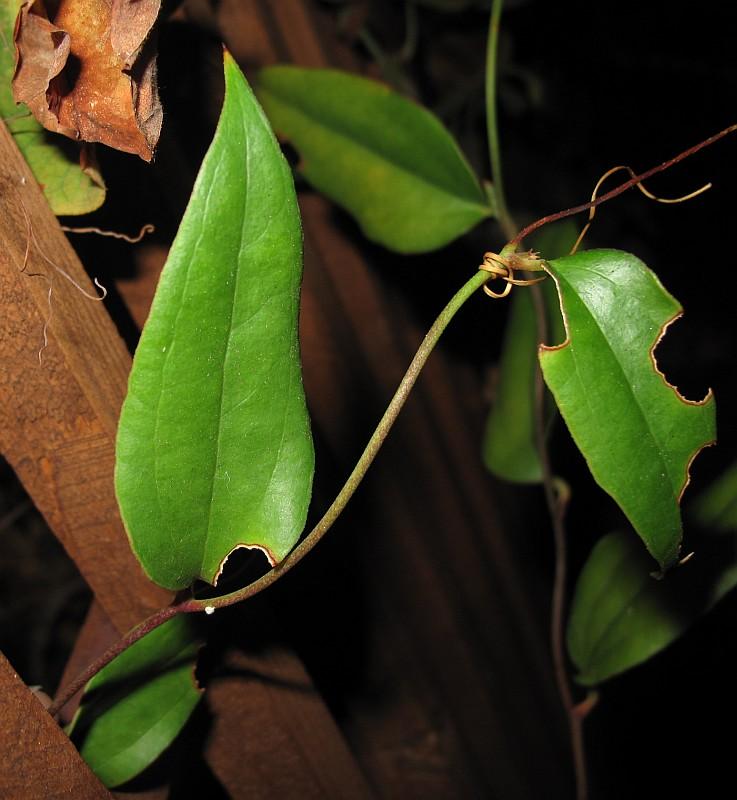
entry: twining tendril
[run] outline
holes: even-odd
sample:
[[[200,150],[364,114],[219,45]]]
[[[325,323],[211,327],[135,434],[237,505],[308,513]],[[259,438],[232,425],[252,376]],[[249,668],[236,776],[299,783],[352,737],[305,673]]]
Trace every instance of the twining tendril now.
[[[54,286],[54,272],[58,273],[75,287],[85,297],[94,301],[103,301],[107,295],[107,290],[96,278],[92,279],[100,294],[92,294],[81,285],[65,270],[48,256],[41,246],[36,236],[31,220],[20,192],[14,184],[9,184],[16,195],[26,224],[26,244],[22,264],[19,268],[20,273],[32,278],[41,278],[48,283],[47,301],[48,313],[44,321],[42,334],[43,338],[43,343],[37,354],[40,365],[42,361],[42,354],[49,344],[48,333],[53,314],[52,298]],[[32,247],[36,249],[39,255],[54,271],[49,274],[42,272],[30,272],[29,264]],[[26,186],[26,177],[20,177],[20,186]]]
[[[640,174],[633,177],[594,200],[541,218],[522,229],[510,240],[509,245],[517,245],[533,232],[546,225],[590,209],[610,200],[636,185],[641,185],[643,181],[670,168],[680,162],[737,130],[737,124],[734,124],[682,152],[676,156]]]
[[[535,284],[545,279],[545,276],[534,279],[515,279],[514,274],[515,269],[540,269],[539,263],[533,266],[533,262],[539,262],[537,255],[531,252],[527,254],[516,254],[506,257],[493,252],[488,252],[484,254],[482,263],[478,269],[490,273],[490,282],[500,277],[506,284],[502,292],[495,292],[484,283],[483,289],[487,296],[496,299],[501,299],[509,295],[513,286],[527,286]]]
[[[600,189],[604,182],[611,176],[620,171],[624,171],[628,172],[631,178],[636,180],[635,185],[641,193],[651,200],[665,204],[674,204],[683,202],[692,199],[713,187],[711,182],[688,194],[677,198],[662,198],[655,195],[646,188],[641,180],[637,180],[638,176],[631,167],[624,165],[620,165],[610,169],[599,179],[594,188],[591,198],[591,204],[595,203]],[[596,205],[592,205],[589,210],[589,219],[579,235],[573,247],[570,252],[571,255],[575,253],[580,245],[592,222],[596,212]]]
[[[132,244],[140,242],[146,235],[155,231],[154,225],[148,223],[143,225],[139,232],[136,236],[132,236],[119,232],[104,230],[97,227],[74,227],[60,226],[64,232],[79,234],[93,234],[120,239]]]

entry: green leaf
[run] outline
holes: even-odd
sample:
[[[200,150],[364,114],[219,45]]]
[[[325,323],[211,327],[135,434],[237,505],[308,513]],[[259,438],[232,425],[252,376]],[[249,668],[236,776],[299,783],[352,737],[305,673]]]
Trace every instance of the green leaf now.
[[[100,207],[104,201],[106,190],[98,172],[84,172],[79,163],[80,146],[44,130],[23,104],[17,105],[12,98],[11,82],[14,70],[14,58],[13,37],[15,19],[22,0],[0,0],[0,112],[36,179],[43,189],[45,197],[56,215],[76,215],[88,213]]]
[[[737,532],[737,462],[729,468],[707,489],[695,500],[693,508],[693,519],[699,524],[721,533]]]
[[[732,542],[719,549],[700,548],[695,559],[661,580],[654,580],[650,560],[633,535],[617,531],[601,539],[594,548],[579,577],[572,602],[567,633],[569,654],[577,670],[576,681],[583,685],[593,686],[641,663],[662,650],[684,633],[686,629],[737,584],[737,554]]]
[[[682,533],[680,498],[688,482],[688,466],[701,449],[715,440],[715,405],[710,392],[702,402],[685,401],[666,381],[655,365],[653,351],[669,323],[679,316],[682,310],[651,271],[635,256],[615,250],[593,250],[549,262],[547,268],[558,286],[568,337],[562,345],[541,348],[540,360],[546,382],[577,445],[582,452],[597,483],[615,499],[664,571],[678,558]]]
[[[214,583],[228,554],[237,547],[261,548],[273,563],[280,561],[295,544],[304,526],[311,492],[314,457],[302,383],[297,330],[302,262],[301,226],[291,174],[266,120],[236,63],[225,55],[226,96],[215,137],[201,167],[190,201],[161,277],[157,293],[134,360],[117,439],[116,490],[132,546],[148,575],[162,586],[179,590],[199,578]]]
[[[572,602],[567,634],[569,654],[578,671],[576,681],[584,685],[594,685],[645,660],[665,647],[684,631],[689,621],[671,607],[667,583],[671,581],[656,581],[651,574],[651,562],[633,535],[613,533],[600,540],[594,548],[579,577]]]
[[[487,421],[482,448],[485,465],[495,475],[509,481],[528,483],[541,482],[543,475],[535,435],[535,378],[538,368],[537,352],[540,340],[531,290],[517,290],[513,295],[499,367],[498,390]],[[577,238],[577,228],[571,221],[566,220],[555,225],[545,226],[530,242],[533,249],[539,251],[543,258],[555,258],[569,251]],[[546,308],[550,340],[558,341],[565,335],[557,295],[552,281],[545,281],[540,287]]]
[[[199,701],[202,693],[195,683],[194,670],[199,644],[191,617],[179,616],[168,621],[131,646],[100,672],[87,684],[81,706],[70,726],[69,734],[85,761],[106,786],[113,787],[123,784],[143,771],[171,744],[183,727]]]
[[[421,253],[444,246],[493,213],[487,198],[453,138],[433,114],[381,84],[340,71],[277,66],[261,70],[255,88],[275,129],[294,146],[300,155],[299,172],[320,191],[351,213],[369,238],[399,253]]]

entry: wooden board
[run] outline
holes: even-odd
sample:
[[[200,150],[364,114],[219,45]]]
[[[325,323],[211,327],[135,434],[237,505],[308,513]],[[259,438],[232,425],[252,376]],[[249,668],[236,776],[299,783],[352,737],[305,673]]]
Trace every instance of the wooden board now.
[[[5,800],[27,800],[31,798],[89,800],[111,800],[111,795],[87,767],[65,734],[51,718],[41,703],[25,685],[2,654],[0,654],[0,796]]]
[[[114,440],[118,414],[126,389],[130,357],[102,303],[89,299],[82,293],[97,294],[4,125],[0,125],[0,241],[4,242],[0,252],[0,449],[118,629],[126,630],[154,610],[166,604],[171,596],[148,581],[132,554],[118,512],[113,487]],[[59,270],[63,270],[78,286],[65,279]]]

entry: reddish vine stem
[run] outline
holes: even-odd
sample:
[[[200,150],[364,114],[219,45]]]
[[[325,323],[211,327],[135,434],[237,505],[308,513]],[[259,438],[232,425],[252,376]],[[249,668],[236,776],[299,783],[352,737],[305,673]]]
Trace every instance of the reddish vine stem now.
[[[185,603],[170,606],[156,612],[147,618],[110,647],[73,680],[62,689],[48,708],[48,712],[52,717],[57,715],[67,702],[83,688],[87,682],[130,646],[147,634],[184,610]]]
[[[526,237],[542,226],[597,207],[656,174],[664,171],[701,150],[713,144],[733,132],[737,130],[737,124],[734,124],[682,152],[676,156],[632,178],[592,201],[546,216],[532,223],[517,233],[510,243],[517,245]]]
[[[587,800],[588,786],[583,731],[583,720],[596,702],[596,695],[591,695],[583,704],[575,705],[569,684],[565,650],[564,632],[565,597],[567,574],[567,551],[564,519],[568,500],[566,495],[556,495],[555,480],[551,469],[544,428],[544,384],[539,368],[536,377],[536,392],[535,435],[542,466],[544,492],[554,534],[555,570],[553,586],[550,637],[556,683],[567,715],[576,783],[576,800]],[[737,124],[730,126],[664,162],[631,178],[603,195],[589,202],[544,217],[525,227],[511,239],[510,245],[519,245],[524,238],[542,226],[597,207],[657,174],[664,171],[737,130]],[[546,315],[541,293],[533,286],[533,293],[539,330],[544,340],[546,324]]]
[[[544,493],[554,537],[554,576],[552,592],[550,624],[550,641],[555,679],[568,722],[576,789],[576,800],[586,800],[588,796],[588,783],[583,730],[583,715],[579,714],[569,685],[564,636],[565,605],[567,572],[567,559],[566,532],[564,519],[569,497],[568,491],[556,491],[556,479],[552,472],[545,431],[545,387],[541,370],[538,365],[535,377],[535,440],[541,463]],[[540,286],[532,286],[539,341],[547,341],[548,318]]]

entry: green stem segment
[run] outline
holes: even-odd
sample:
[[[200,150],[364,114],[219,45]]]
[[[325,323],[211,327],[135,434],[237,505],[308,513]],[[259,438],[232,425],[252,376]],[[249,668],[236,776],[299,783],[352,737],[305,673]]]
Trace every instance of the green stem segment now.
[[[429,356],[449,322],[468,299],[491,278],[489,273],[479,270],[452,298],[435,321],[422,342],[391,401],[353,470],[333,502],[312,530],[280,564],[252,583],[236,591],[219,597],[207,599],[189,599],[156,612],[130,631],[83,671],[77,678],[61,690],[48,710],[53,717],[88,681],[128,647],[165,622],[180,613],[213,613],[215,609],[222,608],[241,602],[261,592],[285,575],[309,553],[335,522],[360,484],[387,436]]]
[[[507,208],[503,185],[500,145],[497,120],[497,84],[498,38],[503,4],[503,0],[493,0],[491,10],[487,46],[485,93],[486,106],[487,134],[492,180],[492,185],[497,215],[505,237],[509,240],[516,234],[516,228]]]

